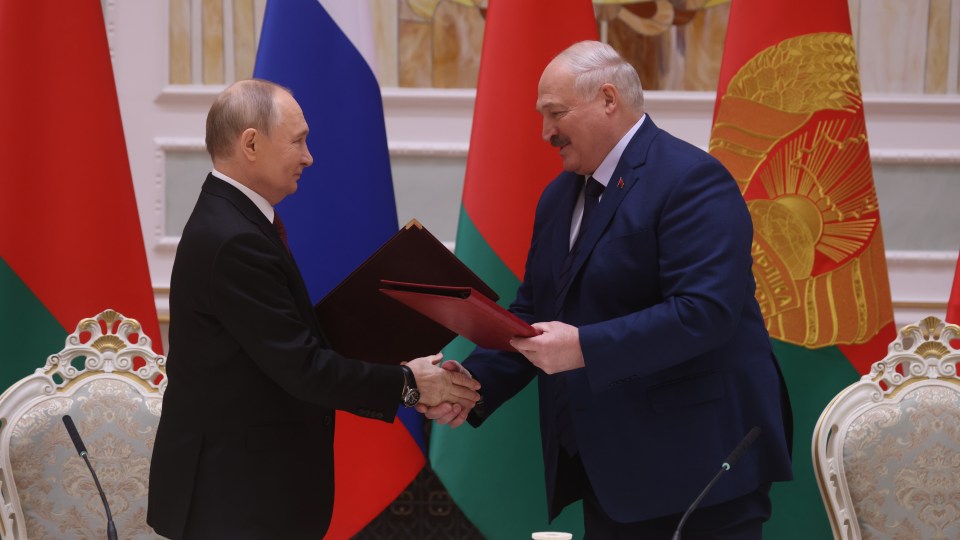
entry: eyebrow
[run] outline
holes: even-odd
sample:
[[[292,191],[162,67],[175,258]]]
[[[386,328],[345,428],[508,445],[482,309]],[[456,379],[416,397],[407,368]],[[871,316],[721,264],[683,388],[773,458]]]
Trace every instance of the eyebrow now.
[[[563,104],[549,98],[542,101],[538,99],[536,106],[536,111],[541,111],[545,109],[560,107],[563,107]]]
[[[538,103],[536,110],[540,113],[548,112],[553,113],[570,110],[572,108],[570,106],[559,102],[554,101],[550,101],[542,104]]]

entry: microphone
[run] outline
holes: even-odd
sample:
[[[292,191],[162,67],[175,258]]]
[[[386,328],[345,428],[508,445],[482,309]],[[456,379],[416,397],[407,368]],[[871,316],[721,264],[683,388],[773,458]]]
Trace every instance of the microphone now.
[[[740,442],[726,459],[718,472],[689,507],[682,517],[673,535],[672,540],[681,540],[681,530],[692,512],[718,480],[723,473],[732,468],[739,460],[744,452],[750,447],[760,434],[761,430],[758,426],[754,426]]]
[[[107,520],[107,536],[108,540],[117,540],[117,534],[115,526],[106,496],[100,484],[97,476],[88,458],[88,453],[77,429],[72,419],[69,415],[65,415],[61,418],[78,453],[84,460],[95,482],[95,484],[105,508]]]

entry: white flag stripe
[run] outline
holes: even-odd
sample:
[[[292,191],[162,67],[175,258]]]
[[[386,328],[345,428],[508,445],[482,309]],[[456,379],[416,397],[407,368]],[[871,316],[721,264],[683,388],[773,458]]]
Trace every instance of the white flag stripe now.
[[[377,75],[376,55],[371,12],[368,0],[317,0],[353,44],[363,57],[374,74]]]

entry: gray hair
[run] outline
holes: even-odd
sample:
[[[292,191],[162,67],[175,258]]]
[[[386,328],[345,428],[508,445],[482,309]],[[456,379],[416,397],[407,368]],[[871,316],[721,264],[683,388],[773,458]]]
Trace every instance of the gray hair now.
[[[609,83],[615,86],[628,104],[634,108],[637,113],[643,110],[643,91],[639,76],[635,68],[620,56],[614,48],[607,44],[596,41],[581,41],[569,47],[559,54],[556,59],[563,61],[575,77],[575,88],[582,98],[589,98],[604,84]]]
[[[246,129],[253,128],[267,135],[280,121],[280,112],[275,96],[278,91],[291,92],[284,87],[262,79],[250,79],[237,82],[229,87],[218,96],[211,107],[206,120],[206,148],[212,159],[231,157],[237,137]]]

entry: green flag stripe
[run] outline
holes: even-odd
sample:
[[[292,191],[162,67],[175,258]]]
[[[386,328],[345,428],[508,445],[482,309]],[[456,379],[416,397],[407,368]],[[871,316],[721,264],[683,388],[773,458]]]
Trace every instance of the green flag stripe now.
[[[785,377],[790,395],[794,422],[793,461],[794,481],[779,483],[773,485],[771,496],[775,502],[771,519],[764,527],[764,537],[779,540],[799,540],[832,538],[832,533],[812,467],[811,446],[814,427],[822,411],[841,390],[860,379],[860,375],[836,346],[819,349],[808,349],[775,340],[771,340]]]
[[[520,282],[513,273],[500,259],[475,226],[465,208],[461,207],[459,219],[457,241],[455,250],[458,257],[501,296],[499,304],[507,308],[512,301]]]
[[[478,429],[467,426],[459,427],[455,436],[449,427],[434,424],[431,436],[430,459],[433,468],[444,483],[453,498],[473,524],[489,539],[515,540],[517,531],[563,530],[574,533],[575,538],[582,538],[582,508],[580,503],[567,508],[553,523],[547,524],[546,499],[538,414],[537,386],[534,382],[505,404]],[[476,228],[465,211],[461,209],[456,250],[457,255],[501,296],[500,304],[506,306],[513,301],[519,281],[495,254]],[[444,350],[445,358],[462,360],[473,350],[473,344],[459,337]]]
[[[0,257],[0,339],[0,343],[4,344],[4,359],[0,364],[0,390],[4,390],[23,377],[32,373],[35,369],[43,366],[48,356],[61,350],[67,333],[47,309],[36,297],[7,263],[4,259]]]

